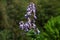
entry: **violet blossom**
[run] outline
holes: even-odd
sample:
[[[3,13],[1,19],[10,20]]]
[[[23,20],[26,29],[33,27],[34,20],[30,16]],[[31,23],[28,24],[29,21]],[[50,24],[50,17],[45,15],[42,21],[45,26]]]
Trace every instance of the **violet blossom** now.
[[[25,15],[25,17],[28,21],[25,22],[21,21],[19,23],[20,27],[19,25],[20,29],[21,29],[28,32],[31,28],[32,29],[35,31],[35,34],[39,34],[40,32],[38,28],[37,28],[35,23],[35,19],[37,19],[36,14],[36,8],[34,3],[32,2],[28,5],[27,12]],[[30,17],[32,14],[33,11],[34,15],[33,14],[34,18],[32,20]]]

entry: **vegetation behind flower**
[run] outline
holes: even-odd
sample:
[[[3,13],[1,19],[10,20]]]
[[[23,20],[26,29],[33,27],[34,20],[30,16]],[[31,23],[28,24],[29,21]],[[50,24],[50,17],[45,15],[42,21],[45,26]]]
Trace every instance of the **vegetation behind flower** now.
[[[35,35],[34,36],[32,31],[32,33],[28,32],[26,35],[25,32],[19,29],[19,25],[18,25],[20,20],[22,20],[26,21],[24,17],[23,17],[26,11],[26,8],[28,4],[30,1],[28,0],[0,0],[0,40],[34,40],[34,38],[37,40],[60,40],[60,33],[59,35],[60,27],[60,16],[59,18],[60,14],[60,1],[58,0],[36,0],[38,1],[34,0],[33,1],[35,2],[37,9],[37,18],[36,22],[37,26],[41,32],[40,34],[35,37]],[[32,36],[29,35],[32,34]],[[33,35],[34,37],[32,37]]]

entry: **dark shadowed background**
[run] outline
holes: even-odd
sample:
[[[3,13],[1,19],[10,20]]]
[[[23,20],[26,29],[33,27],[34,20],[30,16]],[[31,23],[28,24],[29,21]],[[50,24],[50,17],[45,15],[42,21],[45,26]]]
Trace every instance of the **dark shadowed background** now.
[[[33,40],[32,37],[28,36],[24,34],[25,32],[21,30],[20,31],[19,24],[19,23],[21,20],[26,21],[26,18],[25,20],[24,16],[26,13],[27,6],[29,5],[29,1],[30,3],[31,1],[35,3],[36,5],[36,10],[37,8],[36,12],[37,16],[36,24],[39,29],[41,32],[38,37],[38,39],[36,36],[36,40],[60,40],[60,0],[0,0],[0,40]]]

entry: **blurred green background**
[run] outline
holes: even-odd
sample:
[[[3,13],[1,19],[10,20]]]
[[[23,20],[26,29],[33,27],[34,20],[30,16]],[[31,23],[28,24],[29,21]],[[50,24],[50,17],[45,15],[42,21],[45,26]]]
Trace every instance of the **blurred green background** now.
[[[19,21],[24,20],[22,21],[26,21],[26,19],[24,17],[25,13],[26,15],[26,10],[29,3],[30,2],[34,2],[36,5],[36,10],[37,8],[36,12],[37,16],[36,24],[39,29],[41,32],[38,36],[35,37],[35,39],[36,40],[60,40],[60,0],[0,0],[0,40],[35,40],[33,39],[31,39],[33,38],[24,34],[25,32],[21,30],[20,31],[19,25]],[[34,35],[33,36],[34,38]]]

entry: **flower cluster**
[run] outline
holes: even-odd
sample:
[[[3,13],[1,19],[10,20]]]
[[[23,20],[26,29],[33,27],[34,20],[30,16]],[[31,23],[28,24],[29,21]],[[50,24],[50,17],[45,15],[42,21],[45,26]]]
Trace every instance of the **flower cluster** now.
[[[38,28],[36,27],[35,23],[35,19],[37,19],[36,14],[36,8],[34,3],[32,2],[28,5],[27,10],[27,14],[26,12],[25,17],[28,21],[24,23],[24,21],[21,21],[19,22],[20,26],[18,27],[22,28],[20,29],[28,32],[31,28],[32,29],[35,31],[35,34],[39,34],[40,32]],[[30,15],[31,17],[33,13],[33,19],[30,18]]]

